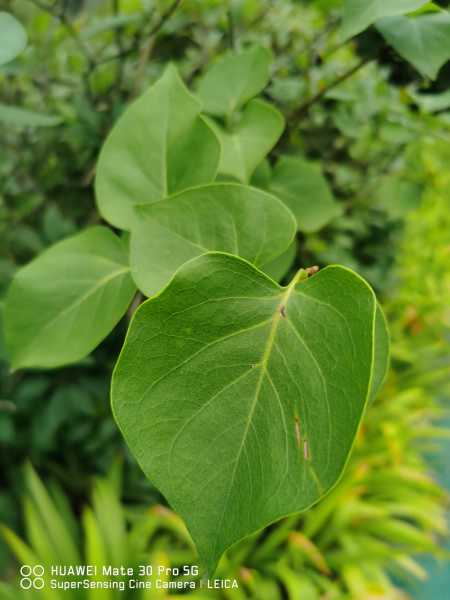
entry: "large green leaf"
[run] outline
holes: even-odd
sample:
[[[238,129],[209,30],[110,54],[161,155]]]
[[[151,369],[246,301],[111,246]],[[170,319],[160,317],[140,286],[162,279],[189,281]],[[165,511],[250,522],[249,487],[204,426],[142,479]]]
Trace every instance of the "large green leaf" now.
[[[296,232],[296,224],[292,213],[275,197],[257,189],[232,183],[206,185],[188,190],[166,200],[139,208],[140,222],[132,231],[130,249],[132,273],[139,288],[149,297],[165,286],[178,268],[188,260],[212,250],[219,250],[240,256],[259,266],[269,262],[283,253],[292,242]]]
[[[169,66],[161,79],[127,109],[114,127],[103,146],[97,166],[96,189],[98,207],[103,217],[112,224],[120,228],[129,229],[136,223],[136,215],[133,209],[134,204],[154,202],[184,189],[214,181],[220,157],[220,144],[209,126],[200,115],[201,105],[187,89],[173,66]]]
[[[16,274],[7,296],[4,314],[5,336],[13,368],[34,367],[55,367],[77,361],[89,354],[113,328],[124,314],[135,292],[126,255],[121,241],[109,229],[98,226],[55,244],[28,265],[19,270]]]
[[[5,12],[0,12],[0,66],[10,61],[23,51],[27,42],[27,34],[23,27],[18,20],[10,14]]]
[[[61,123],[62,121],[61,117],[54,115],[49,115],[38,113],[19,107],[0,104],[0,121],[10,126],[23,127],[52,127]]]
[[[408,17],[402,16],[385,18],[376,23],[376,27],[386,40],[402,57],[413,65],[423,76],[435,79],[440,69],[450,58],[450,16],[449,12],[443,12],[426,14],[414,17]]]
[[[219,172],[224,175],[228,175],[244,183],[248,183],[254,171],[280,138],[284,128],[284,119],[281,113],[269,104],[260,100],[253,100],[247,104],[237,125],[228,131],[211,121],[209,122],[221,141],[222,151]]]
[[[282,157],[274,169],[269,189],[287,204],[297,218],[299,230],[308,233],[318,231],[332,220],[341,214],[341,208],[334,198],[326,180],[319,166],[301,158],[293,157]]]
[[[352,271],[335,265],[306,280],[304,270],[284,289],[241,258],[214,252],[191,260],[180,269],[164,292],[142,304],[135,314],[113,376],[112,397],[113,412],[129,446],[145,473],[184,519],[208,571],[212,573],[222,553],[233,543],[286,515],[306,509],[328,492],[339,480],[348,459],[368,398],[373,367],[376,300],[371,288]]]
[[[381,18],[405,14],[416,10],[427,3],[430,0],[344,0],[343,21],[341,31],[341,35],[343,39],[347,39],[363,31]]]
[[[260,46],[254,46],[248,50],[238,53],[230,53],[217,63],[212,66],[199,81],[198,94],[207,113],[218,116],[228,116],[262,91],[266,86],[269,80],[272,55],[270,51]]]

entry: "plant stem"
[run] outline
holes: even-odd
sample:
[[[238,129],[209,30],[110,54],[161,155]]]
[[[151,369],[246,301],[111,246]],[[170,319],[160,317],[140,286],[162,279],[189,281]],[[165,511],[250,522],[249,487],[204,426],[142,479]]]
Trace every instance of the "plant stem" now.
[[[51,5],[40,1],[41,0],[28,0],[33,4],[42,10],[47,12],[61,23],[86,59],[87,65],[87,69],[83,76],[87,94],[92,101],[93,99],[93,95],[89,79],[91,73],[97,65],[95,57],[88,46],[84,41],[63,10],[56,10],[56,2]]]
[[[183,0],[174,0],[167,10],[163,13],[155,24],[151,29],[148,36],[148,40],[141,50],[139,61],[137,69],[134,88],[132,96],[134,97],[139,93],[140,85],[144,75],[146,65],[150,57],[154,43],[154,39],[156,35],[173,15],[181,5]]]
[[[235,25],[234,18],[230,4],[227,9],[227,14],[228,32],[227,30],[228,38],[228,45],[231,50],[236,50],[236,44]]]
[[[348,79],[369,63],[376,59],[373,57],[364,57],[361,61],[335,79],[302,104],[290,115],[290,119],[295,121],[302,118],[309,110],[312,106],[318,102],[330,91],[335,88]]]

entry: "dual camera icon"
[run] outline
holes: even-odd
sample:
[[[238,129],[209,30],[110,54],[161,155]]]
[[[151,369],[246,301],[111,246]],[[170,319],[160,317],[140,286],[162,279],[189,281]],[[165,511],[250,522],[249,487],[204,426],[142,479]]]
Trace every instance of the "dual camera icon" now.
[[[45,583],[43,577],[45,570],[42,565],[29,566],[31,565],[22,565],[20,569],[20,574],[21,578],[19,583],[21,588],[25,590],[29,590],[32,588],[38,590],[44,589]]]

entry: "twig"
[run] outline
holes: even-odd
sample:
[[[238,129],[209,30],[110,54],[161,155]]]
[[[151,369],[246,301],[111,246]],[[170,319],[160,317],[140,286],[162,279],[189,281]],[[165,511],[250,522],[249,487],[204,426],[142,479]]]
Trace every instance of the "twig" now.
[[[123,26],[119,26],[115,31],[114,35],[116,44],[118,50],[117,54],[121,57],[124,51]],[[117,64],[117,76],[115,84],[116,89],[120,89],[123,79],[124,70],[123,63],[120,59]],[[118,16],[120,12],[120,0],[112,0],[112,6],[114,15]]]
[[[374,57],[364,57],[361,61],[338,77],[323,88],[313,96],[298,107],[289,117],[290,121],[295,121],[302,118],[309,110],[312,106],[318,102],[330,91],[351,77],[366,65],[374,60]]]
[[[146,66],[148,62],[152,52],[156,35],[177,10],[180,6],[183,0],[174,0],[168,9],[163,13],[155,24],[151,29],[148,35],[147,43],[142,47],[139,60],[137,67],[134,87],[133,90],[132,97],[135,97],[139,93],[141,82],[144,76]]]
[[[62,10],[56,10],[57,1],[50,5],[45,3],[40,0],[28,0],[33,4],[42,10],[44,10],[56,19],[59,20],[85,57],[88,66],[87,70],[84,74],[83,78],[85,82],[86,91],[89,97],[93,100],[93,94],[90,85],[89,76],[96,66],[96,60],[89,47],[84,41],[65,13],[64,8],[64,3]]]
[[[227,17],[228,29],[227,33],[229,49],[233,50],[237,49],[236,48],[235,22],[234,17],[230,5],[227,9]]]
[[[156,34],[172,16],[178,9],[183,1],[184,0],[174,0],[170,7],[162,14],[160,18],[151,30],[148,36],[152,36]]]

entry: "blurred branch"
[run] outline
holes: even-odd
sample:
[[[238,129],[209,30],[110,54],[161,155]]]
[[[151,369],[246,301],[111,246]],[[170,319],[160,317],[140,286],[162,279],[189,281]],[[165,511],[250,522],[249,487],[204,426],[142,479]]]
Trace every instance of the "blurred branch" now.
[[[290,115],[289,120],[294,121],[300,120],[309,110],[312,106],[322,100],[327,93],[341,84],[358,72],[361,69],[369,63],[376,59],[373,57],[364,57],[362,60],[339,76],[334,80],[325,86],[314,95],[302,104]]]
[[[235,23],[234,18],[231,7],[232,6],[228,6],[227,11],[227,18],[228,28],[227,32],[228,36],[228,45],[231,50],[236,50],[236,44]]]
[[[123,34],[124,30],[122,26],[116,28],[114,33],[114,37],[119,56],[124,53],[124,43]],[[123,62],[120,59],[117,64],[117,79],[115,85],[116,88],[120,88],[123,80],[124,68]],[[113,15],[118,16],[120,12],[120,0],[112,0]]]
[[[135,78],[135,82],[132,97],[136,96],[139,92],[142,80],[144,76],[146,66],[150,58],[153,49],[155,37],[160,30],[164,27],[165,23],[169,20],[182,4],[183,0],[174,0],[167,10],[163,13],[151,29],[148,35],[148,40],[141,50]]]
[[[184,0],[174,0],[170,7],[162,14],[160,18],[150,31],[149,36],[153,36],[157,33],[179,8],[183,1]]]
[[[60,21],[74,41],[87,60],[89,64],[95,62],[95,58],[87,44],[85,43],[72,23],[65,13],[64,8],[57,10],[57,1],[50,5],[40,1],[41,0],[28,0],[37,7],[47,12]]]
[[[35,6],[48,13],[60,22],[86,59],[88,67],[83,77],[87,94],[92,101],[93,95],[89,79],[91,72],[96,68],[96,60],[89,47],[82,38],[65,13],[64,4],[58,9],[58,2],[56,1],[52,4],[47,4],[39,0],[28,0]]]

